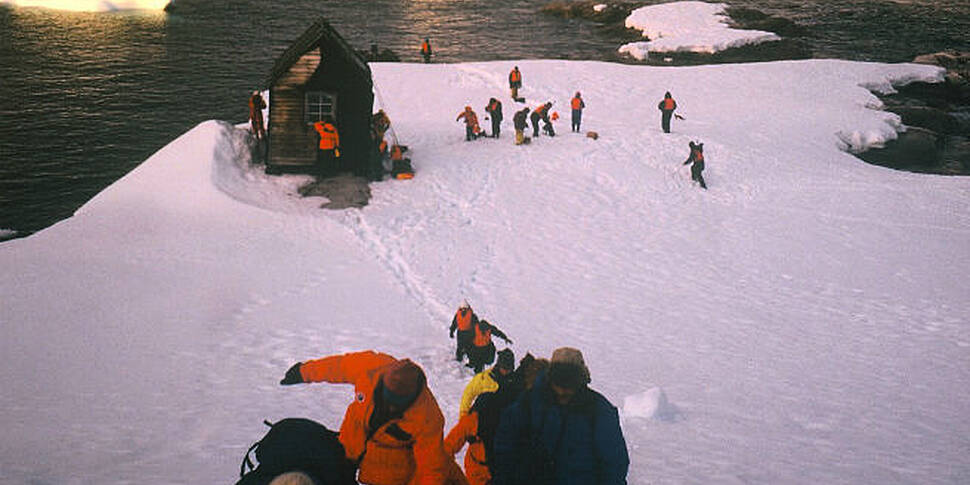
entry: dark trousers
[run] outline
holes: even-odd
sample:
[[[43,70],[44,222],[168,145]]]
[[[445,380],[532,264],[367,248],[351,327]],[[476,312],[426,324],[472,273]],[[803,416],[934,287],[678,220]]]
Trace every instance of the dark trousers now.
[[[499,137],[501,129],[500,127],[501,123],[501,119],[496,119],[493,115],[491,119],[492,131],[492,137],[497,138]]]
[[[539,136],[539,123],[540,117],[534,113],[530,117],[531,122],[533,130],[533,136],[534,138]]]
[[[429,54],[423,54],[424,62],[425,63],[430,63],[431,61],[431,55]]]
[[[466,125],[466,141],[470,141],[473,140],[478,137],[477,136],[474,131],[472,126],[468,125]]]
[[[704,161],[697,161],[692,164],[691,169],[691,175],[692,179],[698,182],[703,189],[707,189],[705,181],[702,175],[704,168]]]
[[[572,110],[572,131],[579,132],[581,123],[582,115],[582,110]]]
[[[671,119],[673,115],[673,110],[662,110],[662,118],[661,122],[664,133],[670,133],[670,125]]]
[[[471,346],[468,350],[469,361],[468,366],[472,367],[475,373],[481,372],[485,366],[494,362],[496,350],[494,343],[490,342],[485,346]]]
[[[317,177],[322,177],[334,174],[337,172],[336,157],[333,149],[325,150],[320,149],[317,153],[317,157],[315,170]]]
[[[461,361],[468,352],[469,348],[471,348],[474,336],[474,330],[468,330],[464,331],[458,330],[457,333],[456,360]]]

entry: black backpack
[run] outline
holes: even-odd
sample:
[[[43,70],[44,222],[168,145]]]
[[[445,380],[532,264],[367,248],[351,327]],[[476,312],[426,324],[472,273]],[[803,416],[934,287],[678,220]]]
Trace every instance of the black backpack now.
[[[266,485],[277,476],[286,472],[299,471],[307,474],[319,485],[345,485],[356,484],[355,478],[356,468],[346,459],[344,449],[338,439],[338,433],[331,431],[323,425],[312,420],[301,418],[287,418],[276,423],[264,422],[271,428],[264,437],[249,448],[240,467],[240,479],[235,485]],[[254,452],[258,465],[254,467],[249,455]]]

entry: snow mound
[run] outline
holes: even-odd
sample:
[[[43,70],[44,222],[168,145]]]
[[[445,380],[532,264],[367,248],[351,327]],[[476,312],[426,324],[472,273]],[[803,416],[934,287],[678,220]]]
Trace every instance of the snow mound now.
[[[672,421],[677,419],[681,414],[677,407],[670,403],[664,390],[659,387],[654,387],[637,394],[631,395],[624,398],[622,412],[623,416],[627,418],[644,418],[662,421]]]
[[[649,52],[684,52],[713,53],[744,45],[781,40],[779,36],[771,32],[733,29],[727,25],[725,12],[726,4],[689,1],[671,3],[642,7],[633,11],[625,22],[626,27],[641,30],[643,36],[652,40],[644,42],[627,43],[619,48],[619,52],[628,54],[641,61],[647,58]]]

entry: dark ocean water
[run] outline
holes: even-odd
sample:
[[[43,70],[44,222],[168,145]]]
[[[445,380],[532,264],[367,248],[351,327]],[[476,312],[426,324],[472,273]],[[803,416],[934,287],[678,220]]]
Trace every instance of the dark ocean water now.
[[[275,58],[318,16],[324,16],[359,50],[376,43],[399,54],[404,61],[418,62],[417,45],[426,35],[432,38],[437,62],[452,62],[530,58],[614,60],[621,41],[617,32],[583,19],[570,19],[539,13],[547,2],[531,0],[272,0],[178,0],[176,12],[126,12],[80,13],[0,5],[0,241],[11,231],[22,237],[70,216],[78,207],[182,133],[207,118],[245,122],[247,93],[262,85]],[[909,1],[905,0],[739,0],[726,2],[793,21],[807,32],[801,40],[811,56],[887,62],[911,61],[916,55],[950,49],[970,51],[970,0]],[[663,3],[649,0],[632,5]]]

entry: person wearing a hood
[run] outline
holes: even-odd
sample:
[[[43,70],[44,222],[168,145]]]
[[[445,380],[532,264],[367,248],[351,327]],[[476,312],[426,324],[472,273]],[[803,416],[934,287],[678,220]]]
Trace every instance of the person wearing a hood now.
[[[339,441],[343,445],[347,459],[358,466],[357,478],[360,483],[375,485],[418,485],[463,484],[467,482],[453,458],[445,454],[443,447],[443,433],[444,419],[439,407],[427,384],[423,370],[409,359],[398,360],[389,355],[372,351],[362,351],[296,363],[286,373],[280,384],[285,385],[322,382],[350,384],[354,386],[354,400],[348,405],[339,433]]]
[[[479,319],[470,306],[466,299],[460,305],[452,321],[449,331],[450,338],[455,338],[455,333],[457,329],[456,360],[461,362],[472,345],[472,341],[474,337],[474,326],[477,325]]]
[[[563,347],[554,352],[547,372],[538,377],[534,386],[523,394],[503,412],[495,437],[492,476],[494,485],[554,484],[561,485],[597,484],[604,485],[625,485],[629,462],[629,456],[620,425],[617,409],[602,395],[588,387],[590,376],[581,352],[575,348]]]
[[[528,126],[527,119],[529,115],[530,108],[526,107],[521,110],[516,112],[513,116],[513,124],[515,132],[515,145],[522,145],[526,140],[524,133]]]

